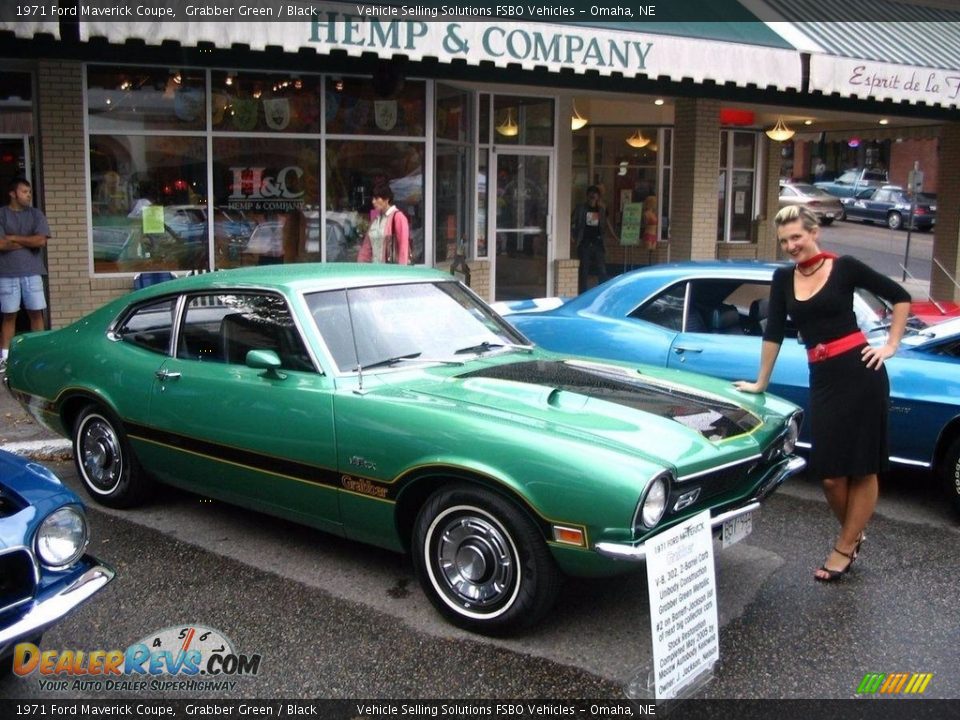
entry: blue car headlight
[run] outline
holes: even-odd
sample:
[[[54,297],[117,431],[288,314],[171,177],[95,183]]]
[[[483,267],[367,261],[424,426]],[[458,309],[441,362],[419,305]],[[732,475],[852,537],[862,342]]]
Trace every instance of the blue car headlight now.
[[[44,519],[37,532],[35,542],[36,555],[44,566],[55,570],[67,567],[77,561],[85,550],[88,540],[88,528],[84,514],[78,508],[64,507],[53,512]]]

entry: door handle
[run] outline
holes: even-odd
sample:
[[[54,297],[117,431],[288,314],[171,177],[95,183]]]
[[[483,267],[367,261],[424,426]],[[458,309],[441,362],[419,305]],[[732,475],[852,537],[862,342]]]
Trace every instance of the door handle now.
[[[675,354],[681,355],[685,353],[702,353],[703,349],[698,347],[682,346],[675,346],[673,350]]]
[[[156,371],[155,375],[159,380],[164,381],[170,379],[178,379],[182,376],[180,372],[172,372],[164,368]]]

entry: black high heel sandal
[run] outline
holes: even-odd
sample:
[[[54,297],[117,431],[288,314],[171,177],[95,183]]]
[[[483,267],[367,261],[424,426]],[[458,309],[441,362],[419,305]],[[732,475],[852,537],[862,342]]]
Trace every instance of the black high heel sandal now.
[[[854,558],[858,557],[860,553],[861,546],[866,539],[865,531],[860,531],[852,554]]]
[[[840,550],[836,546],[832,549],[837,553],[849,559],[847,565],[841,570],[832,570],[823,565],[818,569],[828,574],[826,577],[815,575],[815,579],[822,582],[832,582],[841,579],[850,569],[856,557],[856,552],[847,553]]]

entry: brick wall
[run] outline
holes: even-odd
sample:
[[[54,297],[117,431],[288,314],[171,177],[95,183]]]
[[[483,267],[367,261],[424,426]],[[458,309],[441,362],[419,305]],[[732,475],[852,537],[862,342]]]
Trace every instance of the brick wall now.
[[[935,228],[933,250],[933,257],[943,265],[951,277],[947,277],[936,264],[932,264],[931,273],[930,295],[937,300],[960,300],[960,293],[950,278],[960,277],[960,254],[957,249],[960,242],[960,123],[944,124],[941,132],[939,164],[937,224]]]
[[[719,124],[720,100],[681,99],[676,102],[674,136],[674,192],[671,217],[671,255],[673,260],[700,259],[715,259],[718,217],[718,202],[717,185],[720,144]]]
[[[578,295],[578,283],[579,259],[561,259],[555,261],[554,273],[555,287],[553,291],[554,295],[562,297],[570,297]]]
[[[906,186],[909,172],[913,170],[915,160],[920,162],[920,168],[924,174],[923,189],[927,192],[938,192],[938,141],[933,139],[906,139],[901,142],[891,142],[889,177],[891,183]]]

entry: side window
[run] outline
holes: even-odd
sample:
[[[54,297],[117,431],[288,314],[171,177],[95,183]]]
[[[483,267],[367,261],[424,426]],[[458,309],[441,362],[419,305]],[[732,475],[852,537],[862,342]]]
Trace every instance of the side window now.
[[[165,299],[142,306],[134,310],[120,325],[114,332],[124,342],[130,343],[147,350],[161,354],[167,354],[169,350],[173,324],[173,315],[175,308],[175,298],[165,298]]]
[[[285,370],[312,371],[314,367],[284,299],[277,295],[218,293],[189,297],[177,348],[177,358],[231,364],[245,364],[247,353],[253,350],[270,350],[275,352]]]
[[[316,325],[339,370],[344,372],[355,370],[358,362],[345,290],[332,291],[308,294],[307,301]]]
[[[726,296],[722,302],[722,306],[735,309],[737,315],[736,320],[738,329],[744,334],[754,336],[762,335],[766,327],[769,310],[769,302],[770,286],[766,283],[742,283]],[[715,328],[711,332],[729,332],[729,329]]]
[[[681,283],[667,289],[655,298],[633,311],[630,316],[678,332],[683,329],[683,322],[684,304],[686,292],[686,283]]]

